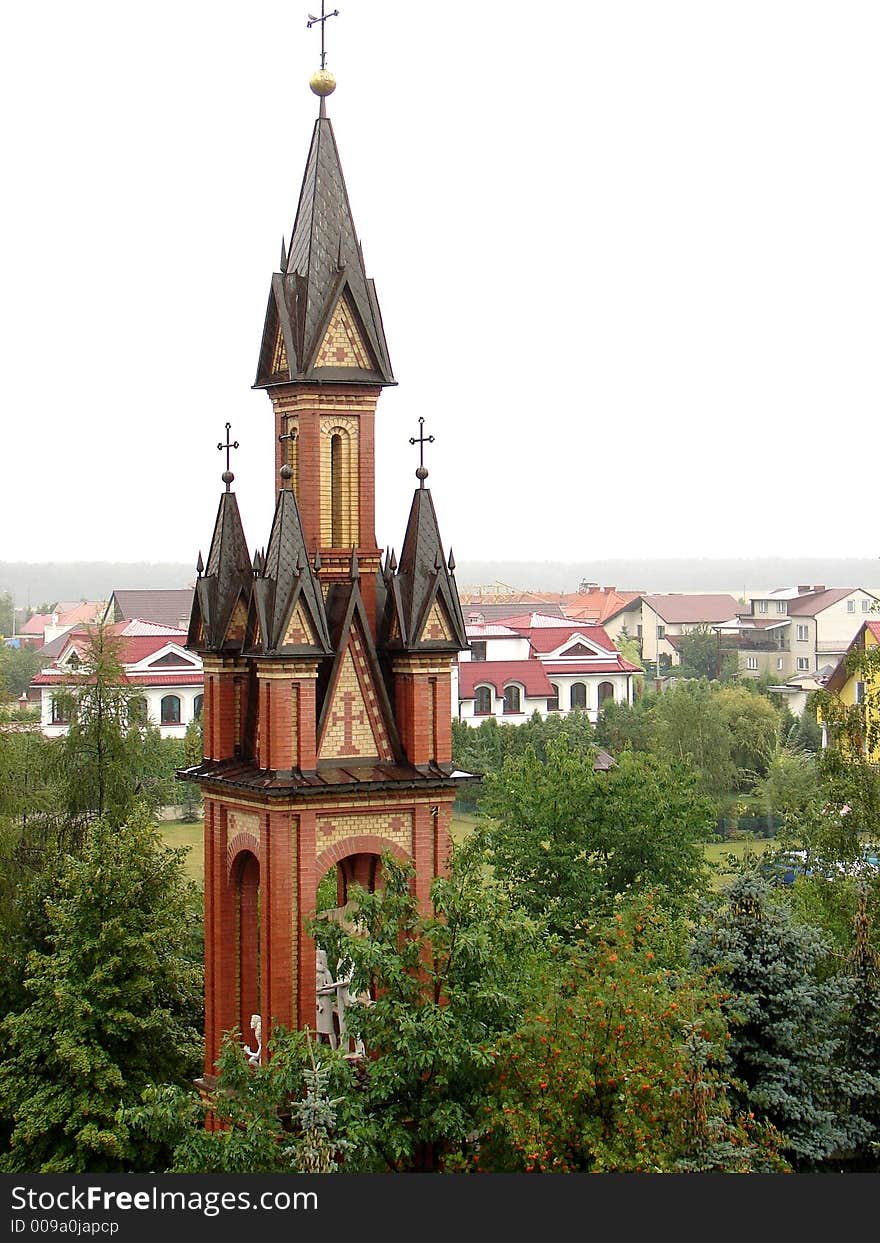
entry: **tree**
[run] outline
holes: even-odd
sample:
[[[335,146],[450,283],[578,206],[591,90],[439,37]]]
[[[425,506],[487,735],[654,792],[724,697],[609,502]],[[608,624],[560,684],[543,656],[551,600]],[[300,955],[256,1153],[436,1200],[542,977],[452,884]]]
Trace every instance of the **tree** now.
[[[328,921],[315,921],[312,932],[332,963],[348,961],[352,970],[351,991],[361,999],[346,1012],[347,1027],[364,1041],[368,1053],[360,1085],[363,1119],[357,1139],[360,1164],[393,1171],[457,1169],[467,1162],[474,1133],[481,1130],[486,1092],[498,1039],[518,1022],[535,967],[543,952],[535,924],[511,906],[502,889],[486,877],[481,851],[469,842],[455,851],[450,876],[436,879],[432,889],[433,914],[421,914],[411,888],[412,869],[388,856],[383,857],[384,888],[373,893],[357,892],[357,936]]]
[[[722,1008],[731,1029],[728,1049],[734,1106],[777,1128],[784,1135],[784,1152],[796,1170],[816,1169],[852,1141],[852,1132],[840,1108],[841,1080],[837,1067],[841,1049],[841,1021],[846,1005],[847,985],[840,975],[828,969],[829,943],[815,927],[796,923],[784,903],[772,900],[768,886],[754,874],[745,873],[730,884],[717,906],[696,930],[692,951],[694,964],[707,970],[722,998]]]
[[[676,639],[680,661],[680,666],[676,673],[683,678],[712,679],[727,681],[735,674],[737,666],[736,654],[722,654],[719,635],[709,624],[701,624],[684,633]]]
[[[488,779],[481,808],[487,820],[478,831],[479,840],[500,881],[508,888],[513,903],[546,922],[551,931],[567,939],[576,938],[583,923],[611,905],[615,897],[636,886],[656,888],[666,904],[676,909],[700,886],[706,873],[701,843],[712,830],[713,811],[710,803],[697,792],[695,775],[684,765],[671,765],[652,757],[623,752],[609,772],[595,772],[592,755],[576,755],[562,738],[548,747],[548,759],[542,763],[530,749],[522,758],[509,758],[498,775]]]
[[[853,945],[847,966],[850,988],[845,1023],[843,1058],[847,1102],[850,1110],[849,1126],[857,1168],[880,1171],[880,955],[872,942],[868,886],[862,883],[859,888],[858,904],[853,924]]]
[[[501,1042],[491,1088],[488,1132],[474,1161],[480,1169],[545,1172],[671,1172],[687,1169],[741,1171],[784,1168],[772,1128],[755,1127],[746,1114],[733,1115],[724,1074],[726,1026],[717,1003],[700,974],[666,969],[655,951],[656,916],[649,898],[630,902],[592,933],[591,942],[559,950],[551,977],[543,979],[519,1028]]]
[[[131,813],[139,797],[131,774],[137,771],[142,738],[136,727],[128,725],[128,708],[132,693],[126,681],[120,655],[120,641],[105,624],[99,624],[89,628],[81,666],[73,689],[62,696],[70,711],[71,721],[60,752],[60,770],[65,789],[67,814],[72,818],[106,817],[112,824],[122,824]]]
[[[13,634],[14,628],[14,616],[15,606],[13,594],[7,590],[0,594],[0,637],[7,637]]]
[[[183,852],[168,849],[143,815],[120,827],[101,820],[89,825],[81,857],[69,855],[62,860],[51,897],[46,900],[48,947],[28,955],[25,983],[29,1004],[0,1023],[6,1056],[0,1067],[0,1115],[12,1126],[9,1147],[0,1162],[6,1172],[97,1172],[155,1168],[161,1153],[154,1147],[135,1146],[127,1126],[116,1117],[121,1104],[136,1102],[150,1083],[191,1077],[200,1063],[201,972],[187,952],[193,913],[191,889],[184,877]]]
[[[0,648],[0,692],[10,698],[18,698],[29,686],[42,667],[43,661],[39,653],[27,645],[20,647],[10,647],[3,644]]]

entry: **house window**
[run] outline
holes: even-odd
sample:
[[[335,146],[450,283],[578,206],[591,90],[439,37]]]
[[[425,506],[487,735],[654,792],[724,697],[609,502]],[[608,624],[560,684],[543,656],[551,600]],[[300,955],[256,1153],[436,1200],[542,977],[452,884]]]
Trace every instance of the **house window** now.
[[[863,598],[861,602],[861,609],[864,614],[870,611],[871,603],[867,598]]]
[[[51,724],[68,724],[70,720],[69,706],[69,702],[64,699],[52,698]]]
[[[70,656],[67,662],[68,667],[72,669],[79,669],[81,662],[75,650],[73,651]]]
[[[776,608],[777,614],[782,615],[786,615],[787,605],[785,601],[778,601],[776,604]]]
[[[776,663],[776,667],[779,671],[783,670],[784,666],[784,657],[777,657]]]
[[[865,684],[862,680],[855,683],[855,702],[858,706],[865,702]]]
[[[475,715],[491,715],[492,711],[492,695],[491,688],[484,686],[475,688],[475,702],[474,711]]]
[[[175,695],[166,695],[161,701],[161,724],[167,725],[179,724],[181,719],[181,705],[179,697]]]
[[[765,600],[759,600],[758,603],[757,610],[759,613],[766,614],[768,611],[768,602]]]
[[[198,719],[201,715],[203,707],[203,695],[200,694],[195,697],[193,707],[193,718]]]
[[[487,645],[486,641],[472,641],[470,644],[471,660],[475,662],[484,662],[487,658]]]
[[[128,721],[130,725],[146,725],[148,718],[148,707],[146,699],[139,696],[134,696],[128,703]]]
[[[665,626],[657,624],[656,629],[656,636],[658,640],[664,638],[665,634]]]
[[[856,610],[855,605],[855,600],[849,599],[847,602],[847,613],[855,613]]]
[[[807,624],[798,624],[796,628],[796,637],[798,641],[807,641],[809,636],[809,630]]]
[[[641,623],[638,623],[636,627],[636,634],[637,640],[641,643],[643,636],[643,628]]]
[[[559,709],[559,687],[555,684],[551,683],[551,687],[554,692],[552,696],[547,698],[547,704],[546,708],[547,712],[557,712]]]
[[[570,707],[573,709],[585,710],[587,705],[586,686],[580,682],[572,684],[570,691]]]
[[[612,683],[606,681],[599,684],[598,691],[598,706],[600,710],[605,703],[614,701],[614,687]]]
[[[521,712],[521,708],[520,687],[513,685],[505,687],[504,694],[504,714],[516,714]]]
[[[758,667],[758,658],[755,656],[747,656],[747,667],[749,670],[753,670],[757,671]]]
[[[809,657],[797,657],[797,671],[808,671],[810,667]]]

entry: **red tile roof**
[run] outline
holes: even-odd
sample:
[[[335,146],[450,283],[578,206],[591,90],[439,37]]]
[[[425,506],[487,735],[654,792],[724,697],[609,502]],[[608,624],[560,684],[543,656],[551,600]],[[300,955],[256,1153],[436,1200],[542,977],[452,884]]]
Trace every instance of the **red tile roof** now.
[[[505,684],[516,683],[522,686],[529,697],[552,697],[553,691],[541,662],[533,659],[521,661],[496,661],[464,662],[459,665],[459,699],[473,699],[475,687],[479,685],[489,685],[494,687],[498,695],[502,696]]]
[[[576,676],[580,674],[594,674],[643,673],[640,667],[629,662],[622,657],[618,655],[616,660],[606,661],[592,661],[587,660],[562,664],[552,662],[542,663],[548,675],[563,675]]]
[[[856,588],[837,588],[803,594],[799,597],[788,600],[787,611],[789,616],[812,616],[819,612],[844,599],[854,592]]]
[[[33,614],[19,629],[18,633],[32,635],[42,635],[46,627],[52,625],[52,614]]]
[[[870,621],[866,623],[866,627],[880,644],[880,621]]]
[[[543,627],[531,629],[527,632],[531,646],[537,653],[546,653],[554,651],[573,639],[580,635],[598,647],[613,654],[616,650],[606,631],[600,626],[571,623],[564,627],[557,628]]]

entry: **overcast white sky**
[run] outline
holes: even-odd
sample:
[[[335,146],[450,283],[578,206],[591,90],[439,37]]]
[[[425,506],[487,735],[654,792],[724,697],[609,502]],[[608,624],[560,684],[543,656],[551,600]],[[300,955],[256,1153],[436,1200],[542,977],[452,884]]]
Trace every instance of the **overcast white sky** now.
[[[328,22],[328,65],[339,81],[329,105],[368,273],[375,278],[398,387],[383,394],[377,417],[378,543],[400,546],[418,461],[408,442],[422,414],[436,439],[427,459],[442,535],[459,560],[663,556],[876,555],[880,304],[880,4],[855,0],[558,0],[545,4],[498,0],[336,0],[341,15]],[[216,446],[231,421],[239,501],[250,547],[267,542],[274,500],[270,404],[252,386],[271,274],[291,225],[317,104],[306,83],[319,58],[319,36],[305,27],[310,0],[154,0],[149,4],[49,0],[4,6],[0,27],[0,106],[2,113],[0,560],[193,560],[209,543],[224,466]]]

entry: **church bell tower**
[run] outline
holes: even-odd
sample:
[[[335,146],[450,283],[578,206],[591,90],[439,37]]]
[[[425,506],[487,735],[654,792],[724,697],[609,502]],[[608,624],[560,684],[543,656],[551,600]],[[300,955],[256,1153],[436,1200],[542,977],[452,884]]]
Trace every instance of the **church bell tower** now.
[[[316,946],[307,931],[321,878],[334,876],[338,906],[345,905],[352,881],[369,889],[381,885],[381,857],[386,851],[413,864],[416,897],[427,912],[432,880],[446,868],[452,807],[459,781],[451,756],[451,671],[457,652],[467,645],[451,555],[445,556],[423,460],[399,555],[379,549],[375,531],[375,415],[382,388],[395,383],[375,288],[365,271],[326,101],[335,84],[322,63],[311,84],[320,101],[290,238],[271,281],[255,383],[270,399],[277,486],[274,518],[265,546],[249,552],[229,469],[229,428],[225,482],[206,562],[200,557],[188,643],[205,664],[203,763],[180,774],[201,784],[205,807],[206,1073],[212,1073],[224,1033],[236,1027],[247,1039],[252,1015],[261,1015],[264,1050],[274,1025],[315,1029]]]

